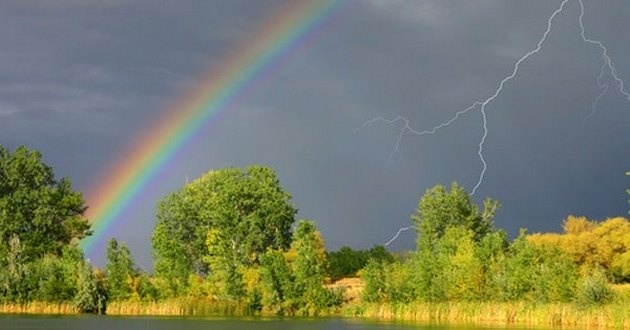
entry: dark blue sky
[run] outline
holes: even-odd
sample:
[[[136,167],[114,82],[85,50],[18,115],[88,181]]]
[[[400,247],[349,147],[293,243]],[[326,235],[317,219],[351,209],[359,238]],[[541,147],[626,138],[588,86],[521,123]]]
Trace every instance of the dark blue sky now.
[[[358,131],[363,123],[378,116],[391,119],[404,115],[412,129],[422,132],[450,119],[458,111],[492,96],[502,79],[512,74],[515,63],[541,40],[549,18],[562,1],[536,0],[430,1],[368,0],[353,3],[349,10],[269,76],[256,89],[182,152],[182,157],[125,220],[112,229],[111,234],[128,243],[140,265],[150,266],[150,234],[154,225],[154,205],[160,197],[210,169],[259,163],[274,167],[300,211],[299,216],[316,220],[331,250],[347,244],[358,249],[385,242],[402,226],[407,226],[422,193],[431,186],[456,181],[471,190],[476,184],[482,167],[477,148],[483,133],[481,113],[476,108],[434,135],[405,134],[396,153],[391,156],[403,124],[377,122]],[[40,150],[57,175],[70,177],[76,188],[85,192],[103,172],[110,161],[148,127],[152,121],[195,85],[202,74],[219,64],[267,19],[288,3],[284,0],[254,1],[70,1],[0,1],[0,143],[12,149],[21,144]],[[552,22],[552,27],[539,52],[522,61],[518,74],[506,83],[500,94],[485,106],[488,132],[483,152],[488,169],[475,197],[479,202],[488,195],[503,203],[495,224],[515,234],[520,226],[535,231],[558,230],[567,214],[585,215],[594,219],[627,214],[630,179],[623,174],[630,168],[630,103],[608,70],[601,76],[600,85],[609,85],[603,97],[597,81],[603,61],[600,48],[581,39],[579,21],[580,1],[570,0]],[[627,33],[630,3],[620,0],[601,2],[584,0],[586,36],[605,44],[619,79],[630,82],[630,37]],[[413,248],[415,235],[408,231],[390,246],[394,249]],[[92,258],[99,264],[104,259],[104,252]]]

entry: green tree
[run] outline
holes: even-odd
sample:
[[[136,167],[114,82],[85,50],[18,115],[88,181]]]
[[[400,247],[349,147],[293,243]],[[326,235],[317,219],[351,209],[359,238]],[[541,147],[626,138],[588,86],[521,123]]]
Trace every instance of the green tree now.
[[[17,301],[19,302],[28,300],[28,285],[26,279],[28,272],[26,265],[26,260],[24,256],[24,247],[17,235],[13,235],[9,241],[8,248],[1,261],[3,266],[0,270],[0,299],[7,301]]]
[[[484,210],[480,212],[477,206],[471,201],[471,197],[464,189],[455,182],[451,186],[450,192],[444,186],[438,185],[427,190],[420,200],[416,213],[412,215],[412,221],[418,230],[420,239],[426,239],[429,243],[438,239],[443,236],[447,228],[458,226],[471,230],[474,234],[475,241],[479,241],[493,229],[492,221],[500,205],[498,201],[489,198],[484,201]]]
[[[277,315],[281,315],[292,310],[296,299],[293,281],[293,277],[285,259],[282,251],[270,249],[261,256],[261,266],[260,270],[261,276],[262,298],[262,304],[265,309]]]
[[[511,300],[528,300],[544,302],[569,301],[575,296],[578,276],[577,268],[568,255],[555,246],[538,246],[528,241],[525,230],[521,230],[519,237],[514,240],[509,249],[504,270],[504,290],[505,294],[504,299]]]
[[[460,280],[443,272],[450,267],[461,268],[475,274],[475,281],[479,280],[479,271],[474,264],[477,243],[493,232],[492,220],[499,207],[498,201],[486,198],[482,212],[472,201],[469,194],[457,183],[453,183],[449,192],[444,186],[438,185],[427,190],[420,200],[416,213],[412,215],[412,221],[418,230],[417,249],[413,262],[416,297],[428,301],[441,301],[458,294],[465,295],[470,299],[475,295],[470,288],[464,289]],[[470,237],[470,241],[466,240],[458,241],[458,234]],[[456,230],[451,235],[443,239],[448,230]],[[461,287],[456,289],[453,285]]]
[[[300,304],[306,314],[312,314],[311,311],[317,310],[323,308],[327,304],[328,293],[323,286],[326,266],[326,255],[324,243],[320,233],[316,229],[315,225],[312,221],[300,220],[295,230],[290,250],[295,256],[293,263],[294,284],[296,297],[299,297]]]
[[[387,297],[387,286],[385,272],[385,268],[382,262],[374,260],[369,260],[367,264],[359,273],[365,284],[365,287],[362,293],[362,299],[367,302],[383,302]]]
[[[478,252],[478,248],[474,238],[474,234],[471,230],[461,227],[449,227],[439,242],[439,246],[438,250],[444,260],[446,267],[442,269],[442,273],[439,275],[445,282],[444,286],[446,299],[453,300],[475,300],[481,297],[481,291],[484,276],[482,266],[477,258]]]
[[[484,275],[482,283],[482,295],[485,300],[495,300],[500,299],[503,295],[504,279],[502,275],[502,269],[506,257],[506,253],[509,245],[507,239],[507,233],[503,230],[499,230],[485,236],[479,243],[476,257],[480,265]]]
[[[334,280],[346,277],[352,277],[357,276],[358,271],[364,268],[369,260],[372,259],[389,263],[394,261],[394,256],[381,245],[376,245],[368,250],[354,250],[351,248],[346,246],[342,247],[337,251],[332,251],[327,254],[328,266],[328,275]]]
[[[107,260],[106,269],[107,279],[108,297],[112,300],[122,300],[129,299],[134,292],[132,284],[137,276],[137,272],[134,268],[134,264],[129,250],[125,243],[117,243],[117,240],[112,238],[108,243],[107,250]]]
[[[290,202],[292,197],[281,188],[275,172],[270,168],[259,166],[252,166],[245,169],[232,168],[210,171],[162,200],[158,205],[156,229],[153,234],[152,241],[156,263],[155,264],[156,275],[167,282],[175,295],[185,292],[190,273],[205,276],[213,270],[208,267],[208,262],[231,259],[237,260],[247,267],[258,264],[260,255],[268,249],[287,249],[291,239],[290,229],[297,211]],[[213,236],[211,243],[217,248],[208,246],[208,234],[211,230]],[[229,256],[216,255],[221,252],[230,252]],[[210,248],[212,256],[207,258]]]
[[[12,153],[0,144],[0,256],[6,253],[8,249],[8,244],[12,237],[17,236],[23,246],[23,255],[25,259],[34,260],[47,254],[60,255],[63,247],[77,241],[90,234],[88,222],[83,216],[85,209],[83,197],[80,193],[73,191],[70,181],[64,177],[60,180],[55,180],[52,168],[43,163],[40,153],[22,146],[18,148]]]
[[[341,278],[355,276],[360,269],[364,268],[367,262],[367,257],[365,251],[356,251],[349,247],[345,246],[336,251],[329,252],[327,258],[329,263],[328,272],[331,277],[336,280]]]
[[[94,313],[103,314],[105,311],[107,298],[104,286],[98,279],[90,264],[82,260],[78,265],[76,277],[76,294],[73,300],[75,306],[83,313]]]

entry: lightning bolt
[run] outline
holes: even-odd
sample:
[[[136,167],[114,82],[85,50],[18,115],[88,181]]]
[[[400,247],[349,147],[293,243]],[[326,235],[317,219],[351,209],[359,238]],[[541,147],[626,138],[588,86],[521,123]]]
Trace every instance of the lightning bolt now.
[[[384,246],[388,246],[398,238],[402,232],[406,231],[410,229],[415,228],[415,226],[406,226],[408,227],[403,227],[399,229],[397,233],[389,240],[384,244]]]
[[[500,95],[506,84],[518,75],[522,63],[541,51],[543,46],[552,30],[554,19],[564,11],[566,4],[571,0],[563,0],[558,7],[547,20],[547,27],[534,48],[526,53],[516,61],[510,74],[504,77],[499,83],[496,89],[485,99],[476,101],[466,108],[457,112],[448,120],[439,124],[428,130],[417,130],[413,128],[407,118],[400,116],[393,119],[387,119],[383,117],[377,117],[363,123],[357,131],[378,123],[383,123],[391,125],[402,123],[403,125],[400,131],[393,150],[390,154],[389,158],[390,162],[399,150],[401,144],[406,134],[425,135],[435,134],[454,123],[462,116],[474,110],[478,110],[482,120],[482,134],[478,144],[477,154],[482,166],[477,180],[471,191],[471,196],[474,195],[483,182],[488,167],[484,155],[484,145],[489,132],[487,118],[486,107]],[[597,47],[601,50],[602,65],[596,83],[600,89],[600,93],[593,102],[591,111],[584,119],[584,123],[593,116],[600,101],[608,91],[609,85],[603,80],[606,75],[610,76],[616,85],[618,91],[630,102],[630,94],[625,88],[624,81],[619,77],[614,64],[605,45],[599,40],[588,37],[583,22],[585,11],[583,0],[578,0],[580,11],[578,18],[580,29],[580,36],[584,42]],[[402,232],[416,227],[409,226],[400,228],[394,236],[384,244],[388,246],[398,238]]]
[[[618,75],[614,64],[611,58],[608,54],[608,50],[602,42],[598,40],[592,39],[586,36],[586,30],[584,26],[583,19],[585,12],[583,0],[578,0],[580,7],[579,23],[580,29],[580,36],[584,42],[596,46],[601,50],[602,64],[599,75],[596,80],[597,84],[601,90],[600,94],[596,98],[593,103],[591,112],[584,118],[583,124],[595,114],[598,105],[600,101],[607,92],[609,87],[607,83],[602,82],[607,71],[617,85],[619,91],[630,103],[630,94],[625,89],[624,82]]]

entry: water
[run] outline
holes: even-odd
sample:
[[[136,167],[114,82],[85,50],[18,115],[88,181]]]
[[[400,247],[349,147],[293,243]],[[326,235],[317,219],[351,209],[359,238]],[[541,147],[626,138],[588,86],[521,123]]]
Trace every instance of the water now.
[[[168,330],[173,329],[196,330],[244,330],[249,329],[272,330],[287,330],[291,329],[308,330],[322,329],[331,330],[357,330],[361,329],[374,330],[388,329],[407,330],[428,330],[473,329],[478,330],[483,328],[475,327],[461,327],[411,324],[407,323],[377,322],[343,319],[267,319],[203,318],[155,317],[118,317],[96,316],[28,316],[0,315],[0,330],[41,330],[45,329],[56,330],[112,330],[132,329],[143,330]]]

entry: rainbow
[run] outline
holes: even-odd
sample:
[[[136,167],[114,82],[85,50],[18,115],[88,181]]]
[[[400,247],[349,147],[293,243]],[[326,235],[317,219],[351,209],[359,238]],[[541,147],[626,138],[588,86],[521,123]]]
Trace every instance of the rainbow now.
[[[169,109],[149,127],[148,133],[141,136],[110,166],[87,194],[88,209],[86,215],[92,226],[93,234],[79,242],[86,255],[92,255],[96,247],[103,243],[110,228],[123,221],[122,216],[125,211],[131,208],[146,188],[168,164],[174,161],[179,149],[193,138],[194,134],[227,109],[258,82],[264,79],[265,74],[282,63],[283,58],[302,45],[330,20],[345,2],[335,0],[310,0],[306,1],[292,1],[269,20],[235,52],[230,54],[220,67],[213,70],[199,81],[196,88]]]

